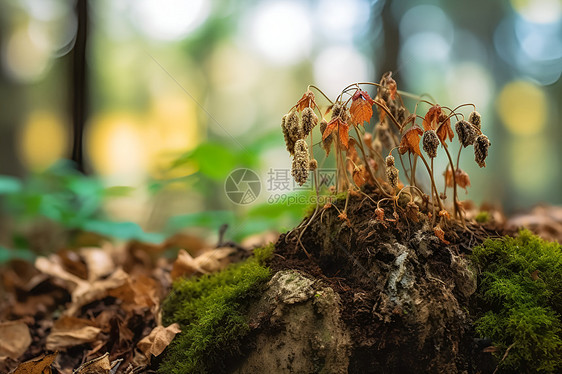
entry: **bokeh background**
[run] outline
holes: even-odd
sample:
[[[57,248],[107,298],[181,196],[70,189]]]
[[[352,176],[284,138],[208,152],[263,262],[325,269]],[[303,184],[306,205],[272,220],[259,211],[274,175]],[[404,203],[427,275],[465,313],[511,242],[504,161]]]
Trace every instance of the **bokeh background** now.
[[[266,193],[251,207],[235,206],[224,194],[224,179],[236,167],[251,167],[266,179],[268,169],[291,167],[279,127],[280,119],[312,83],[334,98],[345,85],[357,81],[379,81],[381,74],[391,69],[399,88],[416,94],[429,93],[441,104],[452,107],[462,103],[474,103],[483,117],[483,128],[492,141],[487,169],[479,169],[468,155],[463,157],[461,167],[470,173],[472,184],[468,196],[478,204],[487,201],[512,214],[540,203],[561,204],[562,121],[559,110],[562,99],[562,2],[558,0],[449,1],[411,0],[387,1],[349,0],[298,1],[294,0],[232,1],[226,0],[3,0],[0,4],[0,167],[4,222],[3,245],[18,246],[12,231],[25,231],[38,215],[74,228],[99,228],[104,233],[126,227],[103,228],[104,221],[133,223],[132,238],[140,231],[169,233],[186,226],[205,226],[215,229],[221,221],[230,221],[235,238],[273,227],[288,228],[295,223],[304,208],[267,203]],[[73,215],[77,209],[87,218],[78,222]],[[60,163],[64,159],[75,159],[75,164]],[[86,172],[86,179],[71,168]],[[83,130],[83,143],[76,141]]]

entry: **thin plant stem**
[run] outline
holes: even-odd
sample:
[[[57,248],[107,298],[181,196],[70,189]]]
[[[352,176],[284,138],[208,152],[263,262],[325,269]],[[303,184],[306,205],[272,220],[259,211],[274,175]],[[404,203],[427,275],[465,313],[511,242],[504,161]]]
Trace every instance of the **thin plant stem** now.
[[[357,127],[354,126],[356,132],[358,137],[358,143],[359,147],[364,159],[366,168],[374,182],[376,186],[384,195],[389,196],[387,192],[385,191],[377,180],[371,168],[369,163],[364,149],[363,140],[357,128]]]
[[[431,181],[433,190],[437,191],[434,178],[429,165],[428,164],[423,155],[420,156],[430,176]],[[436,197],[437,203],[438,201],[439,210],[443,210],[443,205],[437,193]]]

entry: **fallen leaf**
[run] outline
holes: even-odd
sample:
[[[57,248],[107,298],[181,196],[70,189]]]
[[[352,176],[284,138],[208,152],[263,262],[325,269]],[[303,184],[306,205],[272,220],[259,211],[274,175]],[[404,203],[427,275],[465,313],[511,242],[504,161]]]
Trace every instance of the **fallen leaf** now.
[[[363,124],[363,122],[370,122],[373,112],[372,106],[374,102],[370,97],[366,91],[357,90],[353,96],[352,103],[350,107],[351,123],[356,125]]]
[[[45,354],[25,362],[18,365],[18,367],[10,374],[51,374],[51,369],[50,367],[54,361],[58,353],[59,352],[55,352],[50,354]]]
[[[224,247],[220,248],[213,249],[203,253],[194,259],[200,269],[202,269],[203,273],[211,273],[219,271],[227,267],[230,262],[230,255],[236,252],[236,249],[229,247]]]
[[[159,326],[155,327],[150,333],[149,335],[145,337],[137,343],[137,348],[144,354],[146,358],[150,359],[151,356],[159,356],[164,350],[171,342],[177,334],[181,331],[178,323],[173,323],[167,327]]]
[[[0,357],[8,357],[14,359],[16,359],[25,353],[32,341],[28,326],[23,321],[9,321],[7,322],[0,322],[0,345]]]
[[[105,354],[101,356],[84,363],[77,369],[72,374],[111,374],[115,372],[122,359],[115,360],[112,362],[110,362],[109,357],[109,353],[106,352]]]
[[[199,266],[192,256],[185,250],[181,249],[178,253],[178,257],[174,262],[172,267],[171,276],[172,280],[185,276],[187,276],[198,273],[203,273],[203,270]]]
[[[151,308],[159,305],[158,288],[155,280],[143,274],[139,274],[128,278],[124,284],[108,291],[108,295],[115,297],[123,301],[123,309],[130,310],[146,307]]]
[[[538,269],[534,271],[530,274],[530,275],[534,282],[535,281],[537,280],[540,279],[539,275],[539,271]]]
[[[106,244],[104,248],[81,248],[80,253],[87,266],[88,281],[92,282],[109,274],[116,268],[115,264],[110,254],[108,244]]]
[[[414,153],[421,156],[421,153],[419,144],[421,135],[423,135],[423,130],[417,126],[413,126],[403,134],[400,144],[399,149],[400,154],[404,154],[408,152]]]
[[[437,129],[436,128],[437,122],[441,113],[442,113],[442,108],[437,104],[436,104],[429,109],[425,116],[422,124],[423,126],[424,131],[433,130]]]
[[[88,320],[69,316],[61,316],[54,324],[50,334],[47,336],[46,349],[56,351],[54,350],[64,349],[78,345],[95,341],[101,329],[92,322]]]
[[[445,234],[442,228],[438,226],[437,226],[432,230],[434,230],[434,234],[445,244],[450,244],[450,242],[446,240],[444,236]]]

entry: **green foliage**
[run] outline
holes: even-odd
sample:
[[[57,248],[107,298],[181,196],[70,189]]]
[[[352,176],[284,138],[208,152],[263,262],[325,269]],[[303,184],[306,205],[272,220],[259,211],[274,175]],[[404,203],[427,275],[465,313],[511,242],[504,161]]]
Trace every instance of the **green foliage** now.
[[[235,264],[220,272],[193,279],[182,279],[175,282],[171,293],[163,303],[163,322],[167,325],[178,321],[182,331],[169,346],[166,356],[159,369],[159,373],[210,373],[224,370],[225,360],[240,352],[240,342],[249,330],[245,315],[250,300],[257,295],[260,288],[270,277],[270,272],[263,262],[273,254],[273,245],[254,250],[254,256],[241,263]]]
[[[479,223],[485,223],[489,221],[490,219],[490,213],[486,211],[481,211],[476,215],[475,220]]]
[[[505,372],[542,372],[549,373],[562,372],[562,246],[557,243],[547,242],[525,230],[515,238],[508,237],[498,240],[487,240],[473,251],[473,260],[481,269],[479,289],[477,295],[486,311],[476,322],[476,330],[480,335],[491,338],[495,346],[499,347],[498,358],[502,357],[507,348],[512,346],[500,368]]]
[[[101,209],[104,199],[128,194],[132,188],[119,186],[106,188],[99,179],[85,176],[74,169],[70,163],[61,161],[44,172],[32,174],[23,181],[7,176],[0,176],[0,196],[2,196],[2,213],[9,216],[15,222],[16,231],[18,226],[28,227],[46,219],[70,230],[83,230],[114,238],[126,240],[133,239],[149,242],[160,242],[164,239],[164,235],[145,233],[140,226],[132,222],[115,222],[106,218]],[[23,235],[15,231],[13,245],[24,250],[26,244]]]

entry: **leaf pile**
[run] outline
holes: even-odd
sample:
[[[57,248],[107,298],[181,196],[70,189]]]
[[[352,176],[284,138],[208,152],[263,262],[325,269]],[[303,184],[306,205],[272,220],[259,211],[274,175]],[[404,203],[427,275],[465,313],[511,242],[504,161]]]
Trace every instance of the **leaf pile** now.
[[[4,295],[0,302],[0,372],[31,373],[134,373],[156,368],[161,354],[180,331],[179,324],[162,325],[160,304],[175,278],[220,271],[244,251],[241,247],[210,248],[197,238],[179,234],[160,245],[132,242],[121,244],[104,243],[96,247],[86,247],[75,250],[62,250],[46,257],[38,257],[33,264],[20,260],[14,260],[7,264],[1,273]],[[181,249],[175,262],[164,259],[165,251]]]

